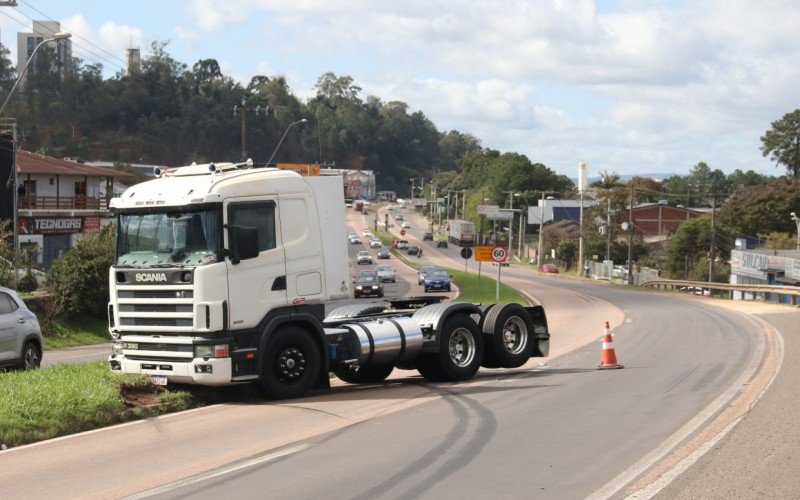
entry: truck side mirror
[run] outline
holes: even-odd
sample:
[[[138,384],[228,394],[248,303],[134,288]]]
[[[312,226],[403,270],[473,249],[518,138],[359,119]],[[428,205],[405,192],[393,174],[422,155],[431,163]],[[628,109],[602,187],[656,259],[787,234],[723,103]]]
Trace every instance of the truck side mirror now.
[[[241,260],[245,260],[257,257],[259,254],[258,235],[258,231],[256,227],[249,226],[229,225],[225,225],[229,231],[229,239],[231,243],[230,254],[230,259],[232,264],[238,264]]]

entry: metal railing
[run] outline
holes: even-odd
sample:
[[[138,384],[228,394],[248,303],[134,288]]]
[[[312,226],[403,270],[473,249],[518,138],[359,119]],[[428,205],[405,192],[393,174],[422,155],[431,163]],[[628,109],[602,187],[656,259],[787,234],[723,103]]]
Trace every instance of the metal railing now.
[[[651,286],[660,289],[683,290],[702,295],[715,296],[739,300],[761,300],[796,305],[800,304],[800,287],[780,285],[746,285],[677,280],[651,280],[641,284],[645,286]]]
[[[81,209],[104,210],[108,210],[108,201],[104,198],[78,197],[33,196],[35,195],[24,195],[18,197],[18,209],[35,209],[56,210],[60,209],[67,210]]]

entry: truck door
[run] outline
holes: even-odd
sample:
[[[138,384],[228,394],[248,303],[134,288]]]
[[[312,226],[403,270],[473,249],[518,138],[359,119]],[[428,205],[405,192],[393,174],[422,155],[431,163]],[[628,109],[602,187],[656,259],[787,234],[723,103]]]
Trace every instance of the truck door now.
[[[251,259],[242,260],[237,264],[232,263],[229,255],[225,258],[228,273],[229,319],[229,328],[234,330],[255,327],[271,309],[286,305],[287,300],[286,283],[286,269],[284,249],[281,239],[280,222],[278,210],[277,196],[226,200],[224,207],[226,224],[256,227],[258,231],[259,256]],[[229,231],[225,231],[225,248],[230,249]]]

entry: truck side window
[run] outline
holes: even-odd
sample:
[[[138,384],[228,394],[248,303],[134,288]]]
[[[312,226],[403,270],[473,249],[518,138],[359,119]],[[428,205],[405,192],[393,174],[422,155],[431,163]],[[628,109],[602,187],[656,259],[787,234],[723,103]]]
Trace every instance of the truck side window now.
[[[255,227],[258,231],[259,251],[269,250],[276,247],[275,204],[273,201],[265,201],[261,202],[247,202],[232,204],[229,207],[229,224],[236,225]]]

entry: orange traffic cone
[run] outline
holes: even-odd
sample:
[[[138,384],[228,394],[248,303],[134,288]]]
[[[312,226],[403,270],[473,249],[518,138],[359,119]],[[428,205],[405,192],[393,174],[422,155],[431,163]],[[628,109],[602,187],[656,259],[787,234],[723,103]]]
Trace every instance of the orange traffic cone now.
[[[613,345],[612,335],[610,331],[610,327],[608,322],[605,322],[604,332],[604,336],[601,354],[601,363],[597,369],[620,369],[625,367],[617,363],[615,351]]]

